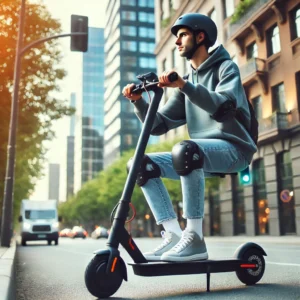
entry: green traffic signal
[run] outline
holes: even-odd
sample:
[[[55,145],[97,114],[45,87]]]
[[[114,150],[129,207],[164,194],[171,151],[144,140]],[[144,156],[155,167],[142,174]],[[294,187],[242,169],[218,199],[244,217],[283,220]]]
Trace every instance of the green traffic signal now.
[[[247,184],[251,183],[250,182],[251,177],[250,176],[250,171],[248,166],[247,168],[241,171],[240,174],[240,183],[244,185]]]

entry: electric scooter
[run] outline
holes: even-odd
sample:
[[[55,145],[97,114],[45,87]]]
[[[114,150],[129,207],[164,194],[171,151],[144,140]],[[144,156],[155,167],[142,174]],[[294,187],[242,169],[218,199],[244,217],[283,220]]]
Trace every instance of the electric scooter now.
[[[106,249],[98,250],[94,252],[95,255],[88,265],[85,272],[85,283],[87,288],[92,295],[99,298],[107,298],[114,294],[119,288],[124,280],[127,280],[127,271],[125,263],[121,257],[118,248],[120,243],[129,254],[133,260],[129,265],[131,265],[135,274],[141,276],[156,276],[175,275],[198,274],[206,274],[207,282],[207,291],[210,291],[210,273],[235,272],[239,280],[246,285],[252,285],[258,282],[262,278],[265,268],[265,262],[264,257],[266,254],[262,247],[254,243],[250,242],[241,245],[234,253],[233,258],[183,262],[151,262],[147,261],[126,229],[125,226],[131,204],[131,198],[135,185],[137,176],[140,166],[149,138],[151,130],[159,104],[163,94],[163,89],[157,86],[158,82],[158,76],[152,72],[137,76],[141,83],[134,88],[133,92],[150,91],[154,91],[154,96],[150,104],[137,145],[130,170],[126,180],[121,198],[112,213],[113,215],[112,227],[108,239]],[[177,80],[178,76],[175,72],[169,75],[170,82]]]

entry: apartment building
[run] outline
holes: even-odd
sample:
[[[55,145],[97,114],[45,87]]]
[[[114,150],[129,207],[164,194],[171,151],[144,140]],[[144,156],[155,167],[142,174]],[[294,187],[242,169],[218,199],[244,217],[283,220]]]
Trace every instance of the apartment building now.
[[[171,36],[170,28],[180,15],[190,12],[197,12],[210,16],[216,23],[218,27],[218,39],[215,47],[222,43],[241,70],[241,80],[248,98],[254,107],[259,123],[259,135],[258,150],[251,164],[251,184],[246,186],[240,184],[238,176],[229,176],[221,180],[220,190],[211,191],[207,194],[205,206],[205,235],[237,235],[241,234],[252,235],[275,235],[300,234],[300,139],[299,128],[300,82],[300,5],[298,0],[258,0],[245,9],[243,13],[239,13],[241,5],[246,5],[239,0],[183,1],[174,1],[156,0],[156,28],[157,44],[155,52],[157,56],[158,72],[174,67],[181,74],[185,74],[189,67],[184,60],[177,55],[175,45],[175,38]],[[179,134],[185,134],[185,128],[183,127],[167,134],[164,138],[171,138]]]

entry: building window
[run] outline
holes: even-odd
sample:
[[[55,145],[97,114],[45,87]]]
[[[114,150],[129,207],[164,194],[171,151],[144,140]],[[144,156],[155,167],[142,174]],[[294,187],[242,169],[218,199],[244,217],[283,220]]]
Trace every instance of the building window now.
[[[122,20],[133,21],[137,20],[136,19],[136,13],[132,11],[122,11],[121,18],[122,16]]]
[[[272,111],[275,112],[286,112],[285,101],[285,96],[284,85],[285,84],[281,83],[273,87],[272,88]]]
[[[293,182],[293,172],[291,156],[289,151],[285,151],[278,154],[276,158],[277,174],[278,199],[279,203],[278,208],[279,212],[280,234],[282,235],[294,233],[296,232],[295,207],[294,191]]]
[[[151,38],[155,38],[155,30],[152,28],[143,27],[139,27],[139,36],[142,37]]]
[[[123,58],[123,62],[124,66],[136,67],[137,65],[137,60],[135,56],[124,56]]]
[[[249,60],[253,58],[257,58],[258,56],[258,50],[256,42],[253,43],[248,46],[246,52],[247,50],[247,60]]]
[[[281,51],[280,40],[279,29],[277,25],[275,25],[267,31],[267,48],[268,56],[270,56],[277,53]]]
[[[136,36],[137,34],[137,30],[135,26],[124,26],[124,24],[121,28],[122,32],[123,35],[132,36]]]
[[[154,58],[144,57],[140,57],[139,60],[139,66],[142,68],[148,68],[155,69],[156,67],[156,59]]]
[[[136,80],[136,76],[135,72],[124,72],[123,75],[126,81],[134,81]]]
[[[293,40],[300,37],[300,6],[298,6],[290,12],[290,24],[291,36],[291,40]]]
[[[253,162],[253,167],[252,171],[253,177],[253,192],[254,200],[255,224],[255,234],[269,234],[269,216],[270,210],[268,206],[266,187],[265,175],[264,160],[262,159],[258,159]]]
[[[149,7],[154,8],[154,2],[156,1],[152,0],[138,0],[138,5],[141,7]]]
[[[134,41],[122,41],[122,49],[124,50],[131,51],[135,52],[137,49],[137,43]]]
[[[260,96],[253,98],[251,102],[252,102],[253,107],[257,120],[261,120],[262,118],[262,100],[261,96]]]
[[[155,45],[155,43],[140,42],[139,45],[139,51],[142,53],[154,53]]]
[[[232,15],[233,15],[235,7],[234,2],[234,0],[223,0],[224,17],[224,19],[225,19],[231,16]]]
[[[154,14],[152,13],[143,12],[139,12],[138,15],[138,19],[141,23],[142,22],[154,23]]]
[[[136,1],[134,0],[122,0],[121,3],[122,5],[135,6],[136,5]]]

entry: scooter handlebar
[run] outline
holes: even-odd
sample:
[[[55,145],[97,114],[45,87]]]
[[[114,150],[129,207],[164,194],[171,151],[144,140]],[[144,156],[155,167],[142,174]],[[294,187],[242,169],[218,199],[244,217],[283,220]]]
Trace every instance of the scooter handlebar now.
[[[132,93],[135,94],[140,93],[144,91],[144,89],[150,89],[150,91],[152,87],[157,86],[157,84],[160,82],[150,82],[145,85],[141,84],[137,85],[133,91],[132,89]],[[170,82],[173,82],[177,80],[178,78],[178,74],[176,72],[172,72],[172,73],[168,75],[168,78]]]

